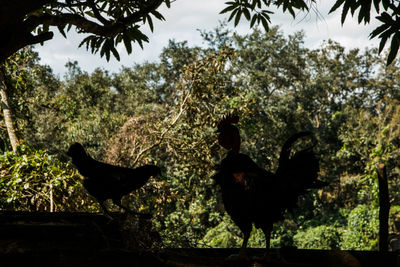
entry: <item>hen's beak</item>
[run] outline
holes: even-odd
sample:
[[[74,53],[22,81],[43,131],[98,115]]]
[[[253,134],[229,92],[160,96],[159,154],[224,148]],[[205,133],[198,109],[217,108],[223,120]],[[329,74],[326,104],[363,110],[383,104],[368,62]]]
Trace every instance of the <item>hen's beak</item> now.
[[[71,157],[70,152],[68,151],[66,151],[62,153],[65,154],[63,155],[70,157]]]

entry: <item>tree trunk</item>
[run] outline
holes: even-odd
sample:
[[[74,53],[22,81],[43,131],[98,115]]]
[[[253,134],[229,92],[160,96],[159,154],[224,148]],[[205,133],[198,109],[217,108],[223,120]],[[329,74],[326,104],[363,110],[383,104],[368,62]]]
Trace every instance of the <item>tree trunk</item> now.
[[[13,118],[12,111],[9,105],[8,101],[7,90],[7,86],[5,81],[5,77],[4,66],[0,64],[0,81],[1,85],[0,89],[1,103],[1,110],[2,108],[5,123],[9,137],[12,148],[15,153],[18,145],[19,145],[19,141],[16,135]]]
[[[390,206],[388,190],[388,184],[387,179],[386,166],[382,163],[378,165],[377,174],[378,172],[379,195],[379,207],[380,205],[379,214],[379,251],[384,252],[388,251],[388,223]]]

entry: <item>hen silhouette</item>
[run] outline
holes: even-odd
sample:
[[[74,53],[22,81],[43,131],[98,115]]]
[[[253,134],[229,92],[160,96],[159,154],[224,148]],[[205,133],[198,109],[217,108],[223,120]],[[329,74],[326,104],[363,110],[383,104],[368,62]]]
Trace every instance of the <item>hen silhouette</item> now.
[[[133,211],[121,204],[122,197],[145,185],[151,176],[157,176],[161,174],[160,167],[153,165],[145,165],[134,169],[111,165],[95,160],[87,153],[82,145],[78,143],[74,143],[69,148],[67,154],[72,158],[72,162],[76,167],[81,175],[85,177],[83,185],[90,195],[92,195],[98,201],[105,213],[112,217],[112,214],[107,209],[103,203],[110,198],[116,205],[133,214],[141,214],[138,212]]]

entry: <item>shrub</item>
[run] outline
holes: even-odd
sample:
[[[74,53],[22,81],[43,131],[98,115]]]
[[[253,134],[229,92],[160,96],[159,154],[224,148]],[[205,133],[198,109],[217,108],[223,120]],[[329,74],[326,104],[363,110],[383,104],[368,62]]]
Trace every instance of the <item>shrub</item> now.
[[[237,226],[231,221],[229,215],[225,214],[223,220],[216,226],[208,230],[206,234],[202,240],[202,243],[207,247],[219,248],[223,248],[240,247],[242,243],[241,233]]]
[[[321,225],[316,227],[311,228],[311,227],[303,231],[299,231],[293,236],[294,243],[298,248],[309,249],[338,249],[340,246],[340,242],[341,238],[340,227],[339,229],[335,226],[325,225]]]
[[[93,211],[98,209],[98,204],[94,203],[88,196],[81,185],[82,178],[73,167],[66,163],[63,163],[55,157],[42,150],[37,150],[25,143],[18,147],[17,152],[6,152],[0,156],[0,210],[7,210],[32,211]]]
[[[348,223],[343,235],[342,249],[355,250],[372,250],[377,249],[378,241],[378,231],[379,227],[378,212],[378,208],[366,205],[359,205],[351,211],[348,217]]]

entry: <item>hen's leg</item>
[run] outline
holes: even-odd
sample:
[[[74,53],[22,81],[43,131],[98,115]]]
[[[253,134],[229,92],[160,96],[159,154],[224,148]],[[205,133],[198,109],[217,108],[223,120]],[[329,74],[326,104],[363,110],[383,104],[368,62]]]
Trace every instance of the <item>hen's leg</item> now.
[[[114,204],[121,208],[127,212],[134,214],[136,214],[136,213],[127,207],[123,205],[122,204],[121,199],[112,199]]]
[[[130,213],[133,214],[138,214],[129,208],[123,205],[122,204],[121,199],[115,198],[112,199],[112,200],[115,205],[116,205],[125,211]]]
[[[134,211],[130,209],[121,203],[121,199],[113,199],[113,203],[115,204],[126,211],[126,212],[131,214],[134,215],[142,215],[147,218],[147,217],[151,218],[151,214],[147,214]]]
[[[111,219],[114,219],[112,215],[107,209],[105,206],[103,201],[99,201],[99,203],[102,209],[105,213],[105,215]]]

